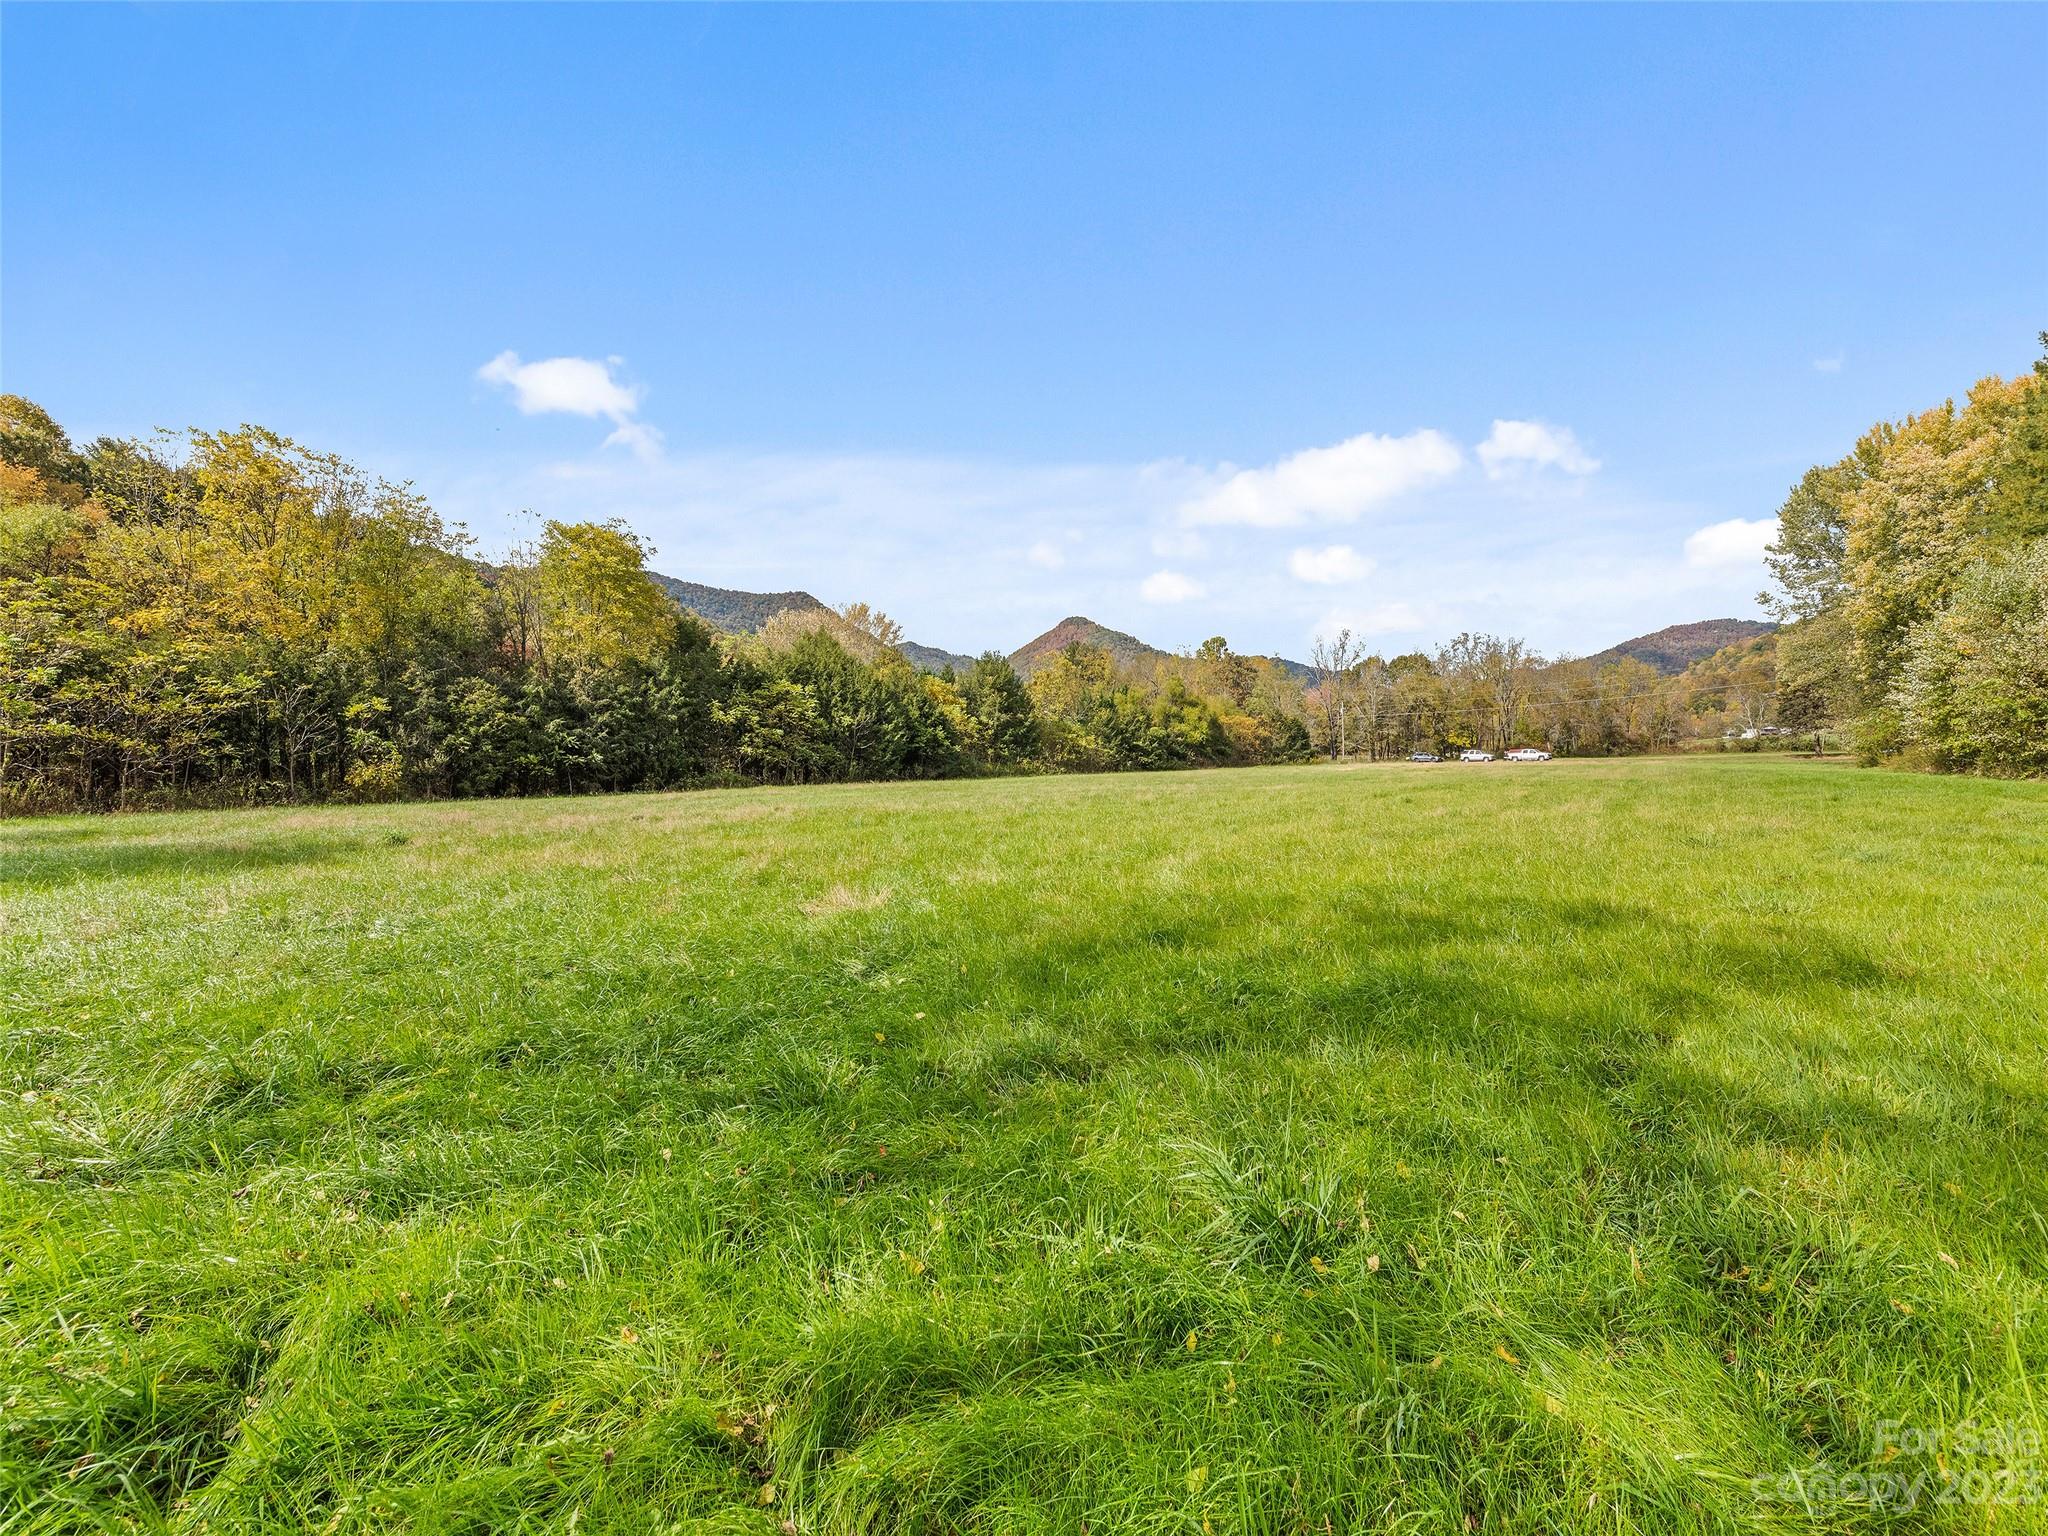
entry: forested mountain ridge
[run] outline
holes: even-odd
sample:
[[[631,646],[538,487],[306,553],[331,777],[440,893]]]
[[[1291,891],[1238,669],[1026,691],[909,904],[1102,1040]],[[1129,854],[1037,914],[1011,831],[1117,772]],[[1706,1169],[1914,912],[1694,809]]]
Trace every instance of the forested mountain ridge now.
[[[1010,653],[1009,660],[1022,676],[1029,677],[1072,643],[1090,646],[1107,652],[1118,667],[1128,669],[1168,659],[1171,655],[1127,633],[1111,629],[1083,616],[1069,616]]]
[[[650,579],[681,606],[723,633],[756,634],[777,612],[825,612],[828,606],[805,590],[765,593],[719,588],[651,571]]]
[[[679,605],[723,633],[758,635],[775,615],[789,611],[799,614],[826,614],[833,610],[810,593],[802,590],[768,593],[719,588],[652,571],[649,578]],[[919,671],[942,673],[949,665],[957,671],[971,666],[975,658],[903,639],[895,646]]]
[[[1671,625],[1651,633],[1624,640],[1585,659],[1598,664],[1630,658],[1647,663],[1663,675],[1672,676],[1723,649],[1772,633],[1779,627],[1775,622],[1751,619],[1723,618]]]
[[[949,668],[961,673],[974,665],[975,658],[959,653],[950,652],[940,648],[905,640],[897,643],[896,648],[914,667],[925,673],[940,674]]]

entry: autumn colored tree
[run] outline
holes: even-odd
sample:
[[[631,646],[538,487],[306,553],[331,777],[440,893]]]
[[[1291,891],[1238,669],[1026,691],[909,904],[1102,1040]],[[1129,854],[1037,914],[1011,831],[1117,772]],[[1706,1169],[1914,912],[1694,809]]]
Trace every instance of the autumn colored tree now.
[[[1765,597],[1790,624],[1778,639],[1777,682],[1805,724],[1833,721],[1849,727],[1865,760],[1918,750],[1940,765],[2028,771],[2033,758],[2017,741],[2033,711],[2031,673],[2007,664],[2029,631],[2023,594],[2030,545],[2048,531],[2048,356],[2025,375],[1980,380],[1959,409],[1954,402],[1870,429],[1841,462],[1809,471],[1786,500],[1768,562],[1777,587]],[[2005,727],[1989,731],[1990,716],[1956,706],[1964,673],[1977,680],[1967,692],[1981,703],[1995,686],[2010,690]],[[1988,671],[1962,665],[1971,646],[1983,657],[2007,657]],[[1958,734],[1972,720],[1990,733],[1975,747]]]
[[[572,524],[551,520],[544,524],[534,564],[534,590],[539,622],[538,660],[544,667],[567,668],[610,667],[660,649],[674,628],[676,609],[648,577],[645,565],[647,546],[620,521]]]

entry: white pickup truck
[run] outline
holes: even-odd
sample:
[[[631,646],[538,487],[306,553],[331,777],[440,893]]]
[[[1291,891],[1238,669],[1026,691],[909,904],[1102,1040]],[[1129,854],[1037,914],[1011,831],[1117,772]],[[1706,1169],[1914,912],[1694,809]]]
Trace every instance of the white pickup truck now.
[[[1522,747],[1507,751],[1504,755],[1507,761],[1516,762],[1538,762],[1551,760],[1552,754],[1548,751],[1531,747]]]

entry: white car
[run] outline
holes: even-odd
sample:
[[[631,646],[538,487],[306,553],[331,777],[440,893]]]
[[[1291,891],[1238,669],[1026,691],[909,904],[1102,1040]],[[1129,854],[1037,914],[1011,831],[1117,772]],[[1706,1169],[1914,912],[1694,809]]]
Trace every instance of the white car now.
[[[1479,749],[1469,749],[1460,753],[1460,762],[1490,762],[1494,760],[1494,754]]]
[[[1511,749],[1504,754],[1506,760],[1514,762],[1538,762],[1551,760],[1552,754],[1548,751],[1531,747]]]

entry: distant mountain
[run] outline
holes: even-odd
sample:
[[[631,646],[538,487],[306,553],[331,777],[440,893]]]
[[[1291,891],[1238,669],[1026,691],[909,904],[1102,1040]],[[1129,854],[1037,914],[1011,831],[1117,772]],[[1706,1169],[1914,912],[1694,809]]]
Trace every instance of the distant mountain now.
[[[1078,643],[1106,650],[1119,668],[1146,666],[1171,658],[1169,654],[1122,632],[1113,630],[1082,616],[1070,616],[1012,653],[1009,659],[1018,672],[1027,678],[1071,644]]]
[[[919,671],[938,674],[950,667],[957,673],[965,672],[974,665],[976,658],[905,640],[896,647]]]
[[[1647,663],[1663,675],[1675,675],[1721,649],[1773,633],[1779,626],[1768,621],[1722,618],[1670,626],[1650,634],[1629,639],[1585,659],[1595,663],[1613,662],[1627,657]]]
[[[1620,643],[1586,659],[1598,663],[1630,658],[1646,662],[1663,675],[1674,675],[1718,651],[1775,632],[1777,625],[1759,620],[1724,618],[1670,626]],[[655,582],[682,607],[727,633],[757,633],[777,612],[831,612],[813,595],[802,590],[768,593],[723,589],[651,572]],[[1070,644],[1077,642],[1106,650],[1120,669],[1147,671],[1158,662],[1172,659],[1173,654],[1083,616],[1070,616],[1010,654],[1009,661],[1027,678]],[[905,640],[898,648],[918,670],[936,673],[951,667],[960,672],[973,665],[973,657]],[[1309,665],[1282,657],[1264,657],[1295,681],[1312,685],[1316,675]]]
[[[1305,686],[1313,686],[1318,678],[1314,666],[1279,656],[1270,656],[1259,658],[1270,662],[1284,674]]]
[[[1107,650],[1118,667],[1144,669],[1160,661],[1173,659],[1171,654],[1126,633],[1109,628],[1083,616],[1071,616],[1010,654],[1011,664],[1026,678],[1069,645],[1077,642]],[[1314,681],[1314,668],[1282,657],[1262,657],[1296,680],[1307,684]]]
[[[792,610],[800,612],[829,611],[826,605],[806,591],[759,593],[713,587],[651,572],[654,582],[683,607],[714,627],[729,633],[757,634],[774,614]]]
[[[756,593],[733,589],[723,589],[650,572],[655,583],[681,606],[715,628],[731,634],[757,634],[775,614],[790,611],[802,613],[832,611],[812,594],[801,590],[772,593]],[[918,670],[941,673],[949,664],[958,670],[972,665],[974,659],[906,640],[897,648]]]

